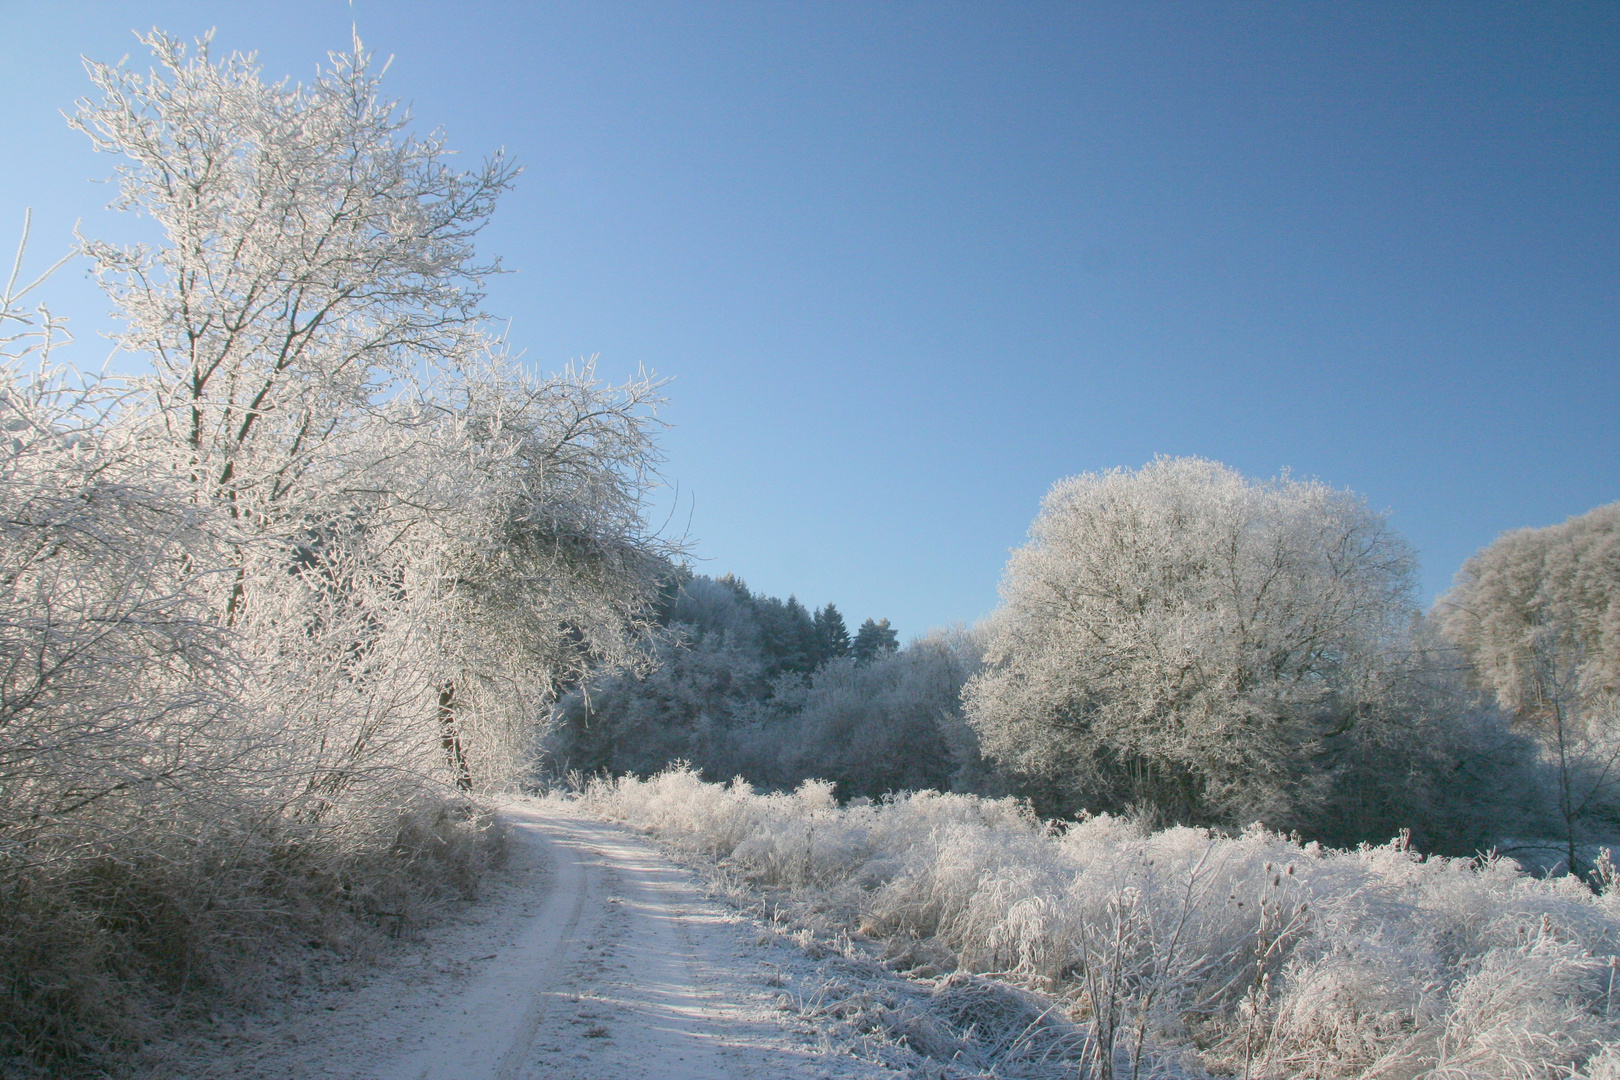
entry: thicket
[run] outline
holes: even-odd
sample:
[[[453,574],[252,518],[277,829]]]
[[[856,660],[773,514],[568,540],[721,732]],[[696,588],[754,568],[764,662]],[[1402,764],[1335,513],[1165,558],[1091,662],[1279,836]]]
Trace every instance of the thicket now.
[[[406,115],[384,99],[359,43],[306,85],[265,84],[247,56],[218,59],[154,33],[155,73],[89,64],[100,100],[81,102],[74,124],[117,158],[118,206],[148,219],[160,241],[131,247],[81,242],[121,321],[118,345],[151,373],[98,381],[55,365],[62,327],[11,277],[0,307],[6,357],[0,369],[0,1055],[60,1072],[117,1069],[142,1041],[198,1005],[247,1000],[280,978],[296,979],[313,950],[353,950],[377,935],[409,931],[441,898],[469,892],[500,846],[475,791],[515,782],[530,764],[544,711],[583,672],[632,658],[669,562],[640,516],[656,457],[655,382],[601,385],[588,366],[541,379],[519,368],[486,329],[472,240],[515,174],[498,156],[469,173],[449,168],[440,137],[412,138]]]
[[[1558,839],[1565,867],[1573,873],[1589,873],[1599,844],[1620,835],[1620,504],[1609,504],[1555,526],[1511,531],[1466,561],[1454,586],[1435,606],[1444,632],[1466,658],[1474,680],[1540,744]]]
[[[648,639],[650,662],[643,670],[610,672],[587,682],[560,703],[545,745],[547,766],[556,772],[651,774],[676,761],[690,762],[715,779],[741,775],[761,785],[790,788],[809,777],[832,779],[843,797],[874,796],[901,788],[945,787],[972,780],[979,762],[972,736],[961,720],[960,691],[977,664],[977,648],[965,634],[940,634],[899,651],[887,620],[867,619],[851,640],[834,604],[811,613],[798,602],[754,594],[739,579],[686,574],[670,583],[656,632]]]
[[[1182,826],[1153,831],[1140,821],[1103,814],[1060,824],[1041,820],[1022,801],[923,791],[839,806],[828,783],[807,783],[794,793],[756,794],[745,783],[711,784],[686,769],[651,777],[592,781],[581,798],[585,808],[654,834],[677,850],[718,864],[827,937],[869,941],[891,965],[929,979],[957,970],[994,974],[1053,997],[1090,1031],[1085,1075],[1098,1077],[1193,1074],[1257,1077],[1613,1077],[1620,1068],[1616,972],[1620,967],[1620,897],[1612,864],[1601,862],[1599,892],[1572,877],[1534,878],[1505,859],[1422,857],[1401,841],[1337,851],[1256,826],[1235,835]]]

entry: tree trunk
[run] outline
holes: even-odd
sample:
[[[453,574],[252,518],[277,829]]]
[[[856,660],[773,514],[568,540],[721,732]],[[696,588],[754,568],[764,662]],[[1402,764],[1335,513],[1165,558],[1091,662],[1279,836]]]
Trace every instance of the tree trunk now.
[[[456,786],[461,790],[471,792],[473,785],[468,762],[461,740],[454,707],[455,690],[453,681],[446,680],[439,688],[438,701],[438,715],[441,732],[441,743],[454,774]]]

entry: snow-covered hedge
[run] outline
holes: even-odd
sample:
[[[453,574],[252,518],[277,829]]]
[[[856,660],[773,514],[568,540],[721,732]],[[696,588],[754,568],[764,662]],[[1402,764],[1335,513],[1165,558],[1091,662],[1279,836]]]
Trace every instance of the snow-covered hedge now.
[[[755,886],[786,892],[843,930],[890,942],[889,954],[919,955],[915,943],[965,970],[995,973],[1067,999],[1075,1016],[1091,1024],[1099,1061],[1132,1072],[1135,1062],[1181,1057],[1184,1065],[1254,1077],[1515,1077],[1620,1075],[1620,1023],[1615,995],[1620,952],[1620,890],[1594,894],[1576,879],[1533,879],[1508,861],[1422,858],[1401,842],[1349,851],[1326,849],[1255,827],[1235,837],[1182,826],[1151,833],[1124,819],[1105,815],[1062,826],[1041,822],[1016,801],[921,792],[840,808],[826,783],[807,783],[793,794],[756,795],[745,783],[708,784],[686,768],[643,780],[596,781],[582,796],[589,810],[647,831],[679,851],[708,856]]]

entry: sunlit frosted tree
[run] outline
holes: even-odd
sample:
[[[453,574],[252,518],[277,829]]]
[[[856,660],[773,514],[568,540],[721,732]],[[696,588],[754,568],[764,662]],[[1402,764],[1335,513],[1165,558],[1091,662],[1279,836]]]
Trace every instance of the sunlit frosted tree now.
[[[19,283],[22,250],[0,296],[0,552],[0,826],[8,858],[0,858],[0,888],[19,863],[14,854],[48,840],[87,810],[103,811],[113,795],[136,799],[156,789],[215,779],[233,755],[210,752],[211,734],[234,729],[230,690],[236,673],[228,637],[210,620],[202,592],[187,585],[187,562],[206,558],[228,531],[192,506],[173,477],[145,468],[136,446],[105,423],[121,397],[118,388],[79,377],[51,355],[65,339],[62,324],[43,308],[28,310],[22,301],[35,285]],[[49,861],[42,847],[29,856],[36,862]]]
[[[1311,480],[1252,481],[1217,463],[1196,459],[1159,459],[1141,469],[1083,475],[1059,482],[1046,497],[1026,545],[1014,553],[1002,579],[1003,606],[991,622],[986,669],[969,684],[965,702],[987,752],[1059,805],[1116,808],[1137,804],[1179,820],[1288,822],[1320,796],[1325,778],[1316,761],[1327,740],[1350,731],[1374,710],[1388,644],[1410,618],[1413,557],[1410,548],[1358,497]]]
[[[0,291],[0,896],[0,1057],[33,1054],[49,1071],[151,1035],[136,1018],[186,1010],[139,1000],[162,986],[220,987],[276,942],[306,938],[302,929],[402,919],[437,892],[469,887],[490,848],[478,805],[453,791],[509,782],[528,763],[553,698],[591,669],[631,661],[667,558],[641,517],[657,463],[657,383],[646,375],[607,385],[587,362],[542,379],[520,368],[486,329],[473,240],[514,173],[497,157],[466,173],[450,167],[439,137],[414,138],[357,44],[305,85],[265,84],[249,57],[217,58],[153,33],[154,72],[90,64],[98,98],[80,103],[75,123],[118,160],[118,206],[151,220],[151,244],[81,243],[113,302],[133,378],[94,380],[51,365],[61,323],[25,305],[30,286],[14,272]]]
[[[358,43],[307,84],[264,83],[250,56],[211,57],[205,40],[195,50],[157,33],[145,39],[159,62],[153,74],[91,63],[101,100],[81,102],[75,121],[101,150],[118,154],[119,206],[153,219],[164,239],[153,247],[84,243],[123,323],[120,344],[156,369],[127,413],[152,467],[188,487],[195,504],[226,516],[243,537],[200,583],[210,589],[218,621],[241,636],[267,709],[287,712],[319,754],[307,765],[319,788],[339,790],[370,768],[424,768],[438,754],[462,786],[511,771],[543,702],[595,661],[623,657],[648,597],[661,552],[639,516],[655,463],[656,383],[645,377],[607,387],[586,364],[545,380],[525,374],[487,333],[480,282],[495,266],[477,261],[472,241],[515,174],[498,154],[470,172],[450,167],[441,137],[409,135],[409,116],[379,95],[378,76]]]

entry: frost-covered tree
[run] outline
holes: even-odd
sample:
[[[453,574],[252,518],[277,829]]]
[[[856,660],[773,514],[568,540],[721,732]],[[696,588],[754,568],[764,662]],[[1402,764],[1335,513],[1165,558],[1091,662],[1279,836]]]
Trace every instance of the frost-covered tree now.
[[[977,779],[977,749],[961,717],[961,689],[977,667],[978,655],[966,635],[940,634],[920,641],[899,652],[885,651],[864,665],[849,657],[832,660],[816,671],[807,683],[787,693],[775,705],[783,717],[776,726],[783,734],[786,774],[794,781],[813,778],[835,781],[839,795],[876,797],[904,790],[949,790],[960,781]]]
[[[546,741],[550,763],[559,771],[630,773],[649,775],[675,761],[690,761],[716,775],[735,775],[740,770],[765,781],[761,758],[750,745],[751,721],[771,689],[758,655],[726,635],[691,635],[684,627],[652,648],[653,663],[645,670],[606,675],[563,699],[557,710],[559,722]]]
[[[602,674],[562,700],[545,751],[552,769],[648,774],[682,760],[716,778],[741,775],[758,784],[791,788],[807,778],[833,779],[847,795],[972,783],[982,772],[976,740],[960,716],[960,687],[979,662],[978,642],[966,633],[941,634],[904,651],[883,650],[865,665],[834,654],[843,618],[831,603],[809,616],[798,602],[756,595],[734,576],[688,575],[664,606],[665,623],[649,642],[650,663],[639,669]]]
[[[1439,606],[1447,635],[1463,649],[1484,683],[1514,712],[1528,713],[1551,708],[1564,693],[1547,681],[1570,675],[1569,694],[1587,701],[1620,691],[1620,503],[1612,503],[1551,527],[1510,531],[1466,561]]]
[[[656,382],[644,376],[605,386],[587,363],[543,379],[521,369],[486,329],[472,239],[514,174],[497,158],[467,173],[449,167],[439,137],[412,138],[358,46],[304,85],[264,84],[249,57],[215,58],[153,33],[154,73],[90,64],[100,99],[80,103],[76,121],[101,150],[120,155],[118,206],[151,219],[158,239],[146,246],[82,242],[122,321],[120,345],[151,373],[102,383],[34,364],[60,336],[48,313],[23,311],[16,273],[0,296],[0,909],[0,1058],[23,1052],[49,1064],[146,1035],[137,1018],[184,1011],[135,1001],[158,986],[214,986],[253,966],[260,951],[320,928],[406,917],[438,891],[471,886],[485,843],[478,806],[452,791],[510,778],[531,759],[550,701],[599,665],[632,660],[668,561],[641,514],[657,462]]]
[[[0,546],[0,837],[0,888],[6,888],[19,863],[50,860],[43,847],[89,809],[103,810],[114,796],[217,779],[234,754],[216,751],[220,731],[239,732],[230,694],[234,671],[230,640],[211,622],[202,592],[188,584],[187,565],[217,546],[227,532],[190,504],[183,485],[143,467],[137,447],[107,428],[107,415],[122,399],[116,388],[79,377],[53,362],[52,352],[66,337],[47,309],[25,310],[21,301],[38,282],[18,286],[22,250],[0,297]]]
[[[407,135],[408,116],[381,98],[365,52],[341,55],[309,85],[265,84],[250,55],[213,62],[205,39],[190,56],[183,42],[157,33],[144,38],[161,69],[146,76],[126,66],[87,65],[102,99],[81,101],[73,122],[100,151],[118,154],[119,207],[151,219],[164,234],[160,245],[123,247],[91,240],[84,245],[124,324],[119,343],[157,368],[150,387],[172,453],[202,497],[222,502],[235,517],[282,519],[280,507],[328,494],[330,460],[423,368],[453,368],[487,348],[479,280],[495,267],[475,262],[472,241],[514,174],[498,155],[470,174],[450,167],[440,138]]]
[[[1545,744],[1556,780],[1558,810],[1569,867],[1579,872],[1578,842],[1584,826],[1596,817],[1607,830],[1620,824],[1620,504],[1615,502],[1551,527],[1510,531],[1464,563],[1453,587],[1436,606],[1445,634],[1461,649],[1485,688]]]
[[[1141,805],[1182,820],[1290,823],[1323,796],[1326,774],[1320,758],[1330,741],[1376,715],[1388,645],[1413,617],[1411,549],[1358,496],[1287,476],[1257,483],[1213,461],[1161,458],[1139,470],[1087,474],[1062,481],[1046,496],[1025,546],[1013,554],[1002,580],[1003,605],[991,622],[986,668],[965,691],[968,713],[988,753],[1056,806],[1102,809]]]
[[[437,753],[459,784],[506,774],[520,761],[540,708],[595,661],[623,657],[650,598],[661,551],[640,518],[653,465],[655,384],[645,377],[605,387],[587,366],[538,380],[513,364],[487,332],[480,283],[495,265],[477,262],[472,241],[515,174],[498,155],[468,173],[451,168],[440,136],[410,136],[407,115],[382,97],[366,52],[337,55],[311,84],[264,83],[250,57],[211,58],[205,39],[191,56],[182,42],[153,33],[157,73],[90,64],[101,100],[81,102],[75,121],[100,150],[120,154],[118,206],[152,218],[164,236],[156,247],[84,243],[124,323],[119,343],[155,367],[127,414],[151,466],[189,486],[195,503],[226,516],[244,537],[205,582],[219,618],[245,641],[265,708],[289,708],[319,754],[306,764],[316,788],[335,791],[377,767],[426,769]]]

